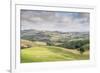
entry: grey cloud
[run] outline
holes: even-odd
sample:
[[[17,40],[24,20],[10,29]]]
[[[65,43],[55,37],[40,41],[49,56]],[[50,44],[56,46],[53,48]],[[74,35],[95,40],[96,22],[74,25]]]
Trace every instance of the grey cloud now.
[[[69,12],[71,13],[67,12],[69,13],[65,12],[57,12],[45,11],[29,10],[21,10],[21,22],[22,30],[31,29],[43,30],[56,31],[61,31],[65,32],[70,31],[79,31],[83,32],[85,31],[89,31],[89,13],[77,13]]]

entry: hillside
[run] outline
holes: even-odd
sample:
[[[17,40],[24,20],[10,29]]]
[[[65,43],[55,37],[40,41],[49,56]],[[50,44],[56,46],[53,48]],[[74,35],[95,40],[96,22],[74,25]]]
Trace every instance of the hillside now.
[[[50,46],[36,46],[34,47],[29,48],[25,49],[22,49],[21,52],[21,62],[24,63],[37,62],[41,62],[56,61],[63,61],[78,60],[84,60],[89,59],[89,53],[85,53],[82,55],[80,55],[78,51],[74,52],[72,52],[72,50],[67,49],[69,50],[60,47]]]
[[[21,61],[22,63],[37,62],[41,62],[56,61],[63,61],[78,60],[88,60],[89,58],[89,48],[90,50],[89,43],[90,45],[89,36],[89,32],[67,32],[51,31],[46,31],[30,30],[22,30],[21,33]]]

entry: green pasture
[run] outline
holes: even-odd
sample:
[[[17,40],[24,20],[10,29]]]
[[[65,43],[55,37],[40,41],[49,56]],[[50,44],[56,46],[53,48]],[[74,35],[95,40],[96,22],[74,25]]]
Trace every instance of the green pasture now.
[[[37,45],[39,46],[34,46],[30,48],[21,49],[21,63],[25,63],[38,62],[42,62],[57,61],[64,61],[79,60],[85,60],[89,59],[89,53],[85,53],[81,55],[78,51],[75,53],[69,50],[67,52],[67,49],[60,47],[50,46],[42,45],[44,46],[39,45],[41,46]]]

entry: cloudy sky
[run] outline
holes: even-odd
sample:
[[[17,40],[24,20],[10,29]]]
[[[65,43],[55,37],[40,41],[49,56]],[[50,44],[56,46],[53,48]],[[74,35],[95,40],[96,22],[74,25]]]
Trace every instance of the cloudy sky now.
[[[42,30],[55,31],[70,32],[89,32],[89,13],[77,12],[66,12],[56,11],[58,12],[51,11],[47,11],[31,10],[21,10],[21,30],[27,30],[31,29]]]

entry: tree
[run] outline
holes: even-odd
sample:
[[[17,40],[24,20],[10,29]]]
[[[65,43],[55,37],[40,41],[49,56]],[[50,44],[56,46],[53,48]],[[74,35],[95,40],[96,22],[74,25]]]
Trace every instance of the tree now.
[[[62,47],[72,49],[77,49],[80,53],[81,54],[82,54],[87,50],[89,49],[89,39],[73,39],[75,40],[65,41],[64,44],[63,43]]]
[[[82,46],[85,50],[89,50],[90,46],[89,44],[86,44]]]
[[[54,45],[53,42],[49,41],[47,43],[48,46],[53,46]]]
[[[85,50],[83,49],[85,48],[80,47],[79,49],[81,56],[83,54]]]

